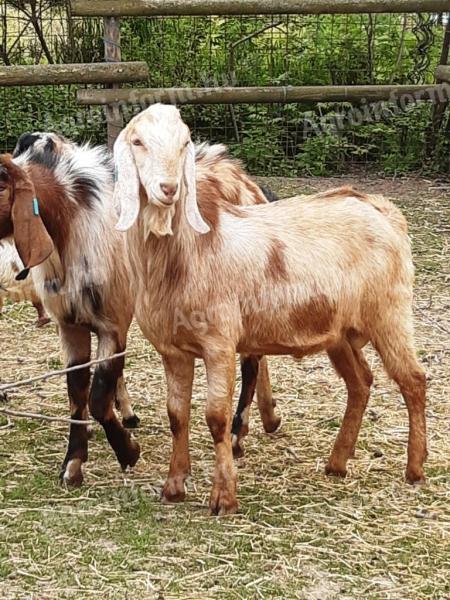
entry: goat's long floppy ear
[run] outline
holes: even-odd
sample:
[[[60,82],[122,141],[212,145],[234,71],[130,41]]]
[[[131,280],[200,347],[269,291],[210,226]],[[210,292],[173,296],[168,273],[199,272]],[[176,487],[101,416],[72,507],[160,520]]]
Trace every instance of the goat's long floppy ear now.
[[[136,221],[138,217],[140,209],[140,183],[139,176],[131,150],[126,138],[126,129],[124,129],[116,140],[114,147],[114,157],[116,177],[114,196],[114,202],[116,206],[120,206],[120,219],[115,228],[120,231],[126,231],[132,227]]]
[[[14,189],[14,196],[11,215],[12,219],[15,244],[19,255],[25,267],[17,276],[17,280],[26,279],[30,269],[41,264],[50,256],[54,249],[54,244],[42,220],[40,213],[39,201],[36,197],[34,185],[26,174],[15,166]]]
[[[210,228],[203,218],[199,210],[197,202],[196,175],[196,153],[194,144],[190,141],[187,151],[185,166],[185,179],[187,188],[186,207],[186,217],[188,222],[194,230],[201,234],[205,234],[209,232]]]

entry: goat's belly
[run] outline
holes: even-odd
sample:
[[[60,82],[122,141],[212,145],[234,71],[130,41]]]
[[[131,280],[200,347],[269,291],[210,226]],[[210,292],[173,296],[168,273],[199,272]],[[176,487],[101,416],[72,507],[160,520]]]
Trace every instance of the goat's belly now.
[[[336,343],[342,335],[342,320],[334,306],[320,298],[320,301],[313,301],[300,305],[295,305],[288,310],[270,311],[257,311],[244,317],[242,322],[243,327],[238,346],[239,352],[255,354],[292,355],[296,357],[300,357],[322,351]]]
[[[308,341],[304,340],[292,343],[281,343],[262,341],[258,343],[255,341],[248,341],[242,340],[237,347],[237,351],[242,354],[263,355],[290,355],[296,358],[301,358],[308,355],[318,353],[334,345],[337,340],[337,336],[332,334],[317,337]]]

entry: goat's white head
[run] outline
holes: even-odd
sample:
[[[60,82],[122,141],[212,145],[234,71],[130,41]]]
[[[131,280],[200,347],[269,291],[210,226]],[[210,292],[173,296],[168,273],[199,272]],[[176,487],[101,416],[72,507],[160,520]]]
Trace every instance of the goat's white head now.
[[[144,187],[149,205],[154,209],[171,219],[176,205],[184,192],[185,199],[186,218],[194,230],[200,233],[207,233],[210,229],[201,216],[197,205],[196,188],[195,150],[189,129],[182,119],[179,111],[174,106],[155,104],[135,117],[121,133],[116,142],[114,149],[114,156],[116,167],[115,203],[122,209],[117,229],[124,232],[132,227],[140,213],[140,186]],[[171,233],[170,225],[165,233]]]

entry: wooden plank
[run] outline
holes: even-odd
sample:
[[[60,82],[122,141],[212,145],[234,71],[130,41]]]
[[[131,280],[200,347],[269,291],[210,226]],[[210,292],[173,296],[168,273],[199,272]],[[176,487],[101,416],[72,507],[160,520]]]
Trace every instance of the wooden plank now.
[[[295,14],[324,14],[391,13],[439,12],[450,11],[450,0],[444,0],[180,0],[72,0],[72,12],[74,16],[174,16],[189,15],[193,16],[222,15]]]
[[[114,67],[121,62],[121,44],[120,19],[115,17],[104,17],[104,32],[105,62]],[[112,150],[115,142],[124,125],[123,116],[118,105],[109,104],[106,108],[107,132],[107,141],[108,147]],[[111,85],[111,91],[117,90],[118,85]]]
[[[0,66],[0,86],[29,86],[71,84],[102,84],[146,81],[149,74],[148,65],[144,62],[128,62],[130,63],[107,64],[100,63],[84,64],[46,65],[18,66]]]
[[[221,104],[260,103],[306,103],[329,102],[359,102],[363,101],[371,102],[392,100],[397,101],[413,96],[417,100],[431,100],[444,99],[450,97],[450,85],[389,85],[345,86],[263,87],[237,88],[233,87],[213,88],[173,88],[157,89],[85,90],[78,90],[78,103],[84,105],[102,105],[114,103],[125,104],[149,105],[158,102],[176,104]]]
[[[450,66],[445,65],[441,65],[437,67],[436,74],[436,79],[439,81],[450,83]]]

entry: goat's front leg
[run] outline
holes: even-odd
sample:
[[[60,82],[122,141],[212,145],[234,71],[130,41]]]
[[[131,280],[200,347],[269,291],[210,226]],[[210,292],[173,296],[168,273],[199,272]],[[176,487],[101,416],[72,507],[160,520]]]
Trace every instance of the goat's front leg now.
[[[167,407],[172,437],[173,446],[169,473],[162,492],[162,499],[164,503],[181,502],[185,497],[185,482],[190,473],[189,440],[189,428],[190,410],[194,372],[194,357],[185,353],[175,356],[164,356],[163,360],[167,381]]]
[[[236,492],[236,474],[233,462],[233,456],[231,440],[231,422],[232,402],[235,380],[235,348],[208,352],[204,357],[207,372],[208,392],[206,411],[206,419],[213,438],[216,456],[213,486],[210,501],[210,513],[214,515],[222,515],[234,513],[238,507]]]
[[[70,424],[68,448],[61,470],[61,479],[65,484],[77,487],[81,485],[83,480],[82,465],[88,459],[88,429],[86,425],[78,424]],[[72,326],[60,325],[60,334],[62,345],[68,367],[89,363],[91,348],[90,333],[88,329]],[[90,368],[69,372],[67,376],[67,385],[70,404],[70,410],[71,418],[75,420],[86,420],[88,416],[87,406],[88,402],[90,381]]]
[[[124,358],[122,357],[99,364],[95,370],[89,402],[92,416],[103,426],[108,440],[114,451],[123,470],[136,464],[140,455],[140,448],[138,443],[132,439],[130,434],[118,420],[114,411],[114,403],[118,381],[122,374],[124,366]],[[124,348],[111,336],[99,335],[98,357],[102,359],[121,352]]]

